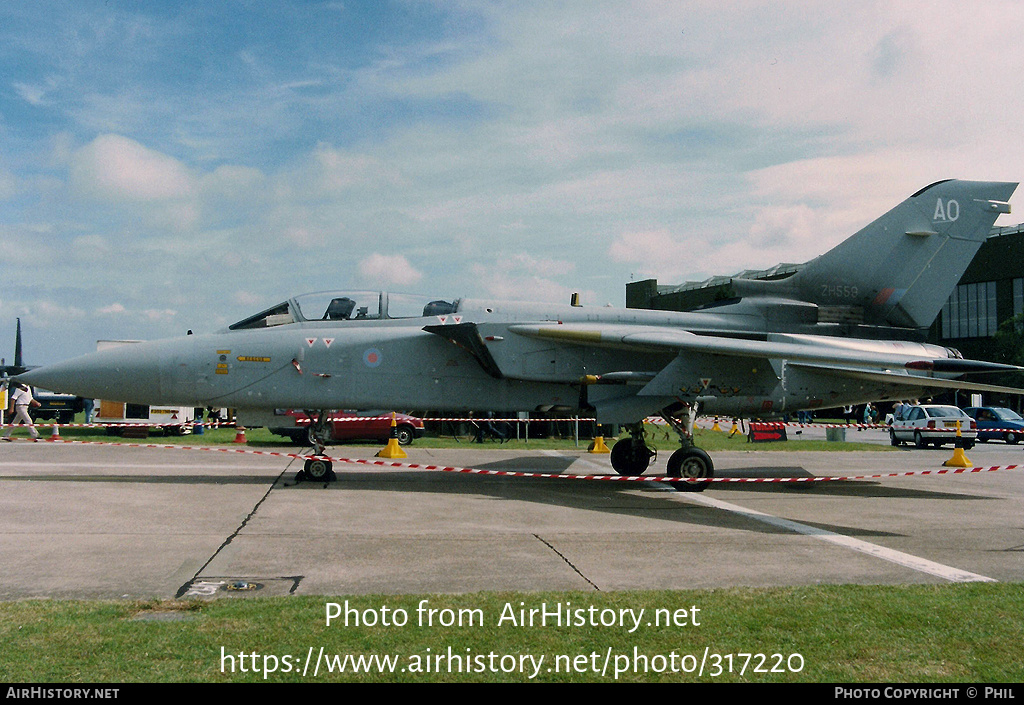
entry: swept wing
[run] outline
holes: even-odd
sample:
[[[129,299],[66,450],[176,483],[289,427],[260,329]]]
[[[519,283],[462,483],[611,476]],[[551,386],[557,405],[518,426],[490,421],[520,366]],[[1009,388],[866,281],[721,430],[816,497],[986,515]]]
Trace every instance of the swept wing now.
[[[947,349],[927,344],[904,342],[847,340],[807,335],[767,335],[762,339],[701,334],[679,329],[641,325],[561,324],[522,324],[510,326],[509,331],[523,336],[577,345],[632,349],[638,352],[675,351],[681,356],[706,354],[777,361],[785,361],[788,365],[821,374],[920,388],[953,389],[1024,394],[1024,389],[971,382],[953,378],[966,373],[1024,371],[1021,367],[953,357]]]

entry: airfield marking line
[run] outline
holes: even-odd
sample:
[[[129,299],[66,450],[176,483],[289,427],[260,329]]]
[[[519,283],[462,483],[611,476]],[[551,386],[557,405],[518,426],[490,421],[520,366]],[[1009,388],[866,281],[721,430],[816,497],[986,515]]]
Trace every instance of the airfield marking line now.
[[[953,582],[999,582],[992,578],[938,563],[899,551],[827,530],[786,519],[703,495],[676,493],[679,498],[683,500],[738,514],[747,518],[821,540]]]

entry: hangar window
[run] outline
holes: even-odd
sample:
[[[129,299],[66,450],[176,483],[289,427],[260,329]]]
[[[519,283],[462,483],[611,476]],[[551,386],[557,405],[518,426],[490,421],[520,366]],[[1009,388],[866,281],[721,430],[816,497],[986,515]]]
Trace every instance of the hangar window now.
[[[997,330],[996,299],[996,282],[982,282],[977,283],[957,285],[941,312],[942,335],[945,339],[986,337],[994,335]]]

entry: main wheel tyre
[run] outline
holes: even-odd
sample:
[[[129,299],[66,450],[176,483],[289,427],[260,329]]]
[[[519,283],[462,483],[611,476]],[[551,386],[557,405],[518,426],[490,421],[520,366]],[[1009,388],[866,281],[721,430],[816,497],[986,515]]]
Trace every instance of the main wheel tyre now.
[[[684,478],[688,480],[703,479],[711,479],[714,475],[713,461],[706,452],[698,448],[689,448],[675,451],[670,457],[668,462],[667,473],[670,477]],[[704,491],[710,483],[689,481],[674,483],[675,488],[681,491],[698,492]]]
[[[304,472],[307,480],[329,482],[335,480],[331,461],[320,458],[307,458],[304,465]]]
[[[624,438],[613,445],[611,452],[611,463],[614,470],[621,475],[636,476],[643,474],[647,469],[657,452],[642,442],[636,442],[631,438]]]

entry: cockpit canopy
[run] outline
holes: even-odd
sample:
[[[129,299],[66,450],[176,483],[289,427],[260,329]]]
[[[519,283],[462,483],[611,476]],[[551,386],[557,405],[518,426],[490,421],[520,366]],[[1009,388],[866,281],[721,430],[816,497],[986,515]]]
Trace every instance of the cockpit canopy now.
[[[390,294],[386,292],[345,291],[341,292],[321,292],[298,296],[229,326],[229,330],[239,330],[271,327],[299,322],[377,320],[400,319],[445,315],[455,311],[458,303],[421,296],[402,294]]]

